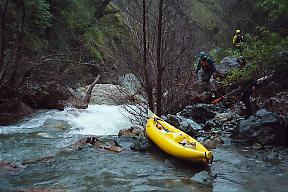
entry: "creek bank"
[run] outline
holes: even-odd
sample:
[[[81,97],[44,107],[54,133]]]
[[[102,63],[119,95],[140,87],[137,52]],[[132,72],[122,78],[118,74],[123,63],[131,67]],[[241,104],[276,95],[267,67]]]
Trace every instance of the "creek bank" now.
[[[35,110],[30,107],[20,99],[18,98],[12,98],[14,99],[2,100],[0,102],[0,125],[4,125],[3,126],[18,122],[20,120],[34,113]]]
[[[80,97],[74,92],[72,88],[57,81],[49,81],[47,82],[31,80],[26,82],[20,87],[16,90],[6,93],[0,93],[0,125],[7,125],[16,123],[40,109],[51,109],[64,110],[65,107],[72,107],[80,109],[86,109],[90,101],[91,95],[92,90],[96,84],[99,80],[99,76],[97,76],[92,84],[88,88],[84,97]]]

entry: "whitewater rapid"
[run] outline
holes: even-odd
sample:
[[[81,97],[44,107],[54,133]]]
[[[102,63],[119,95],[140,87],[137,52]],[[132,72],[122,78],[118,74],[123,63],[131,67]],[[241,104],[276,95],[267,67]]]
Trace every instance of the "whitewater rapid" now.
[[[72,131],[73,132],[78,134],[89,135],[117,135],[120,129],[126,128],[130,128],[132,125],[128,119],[129,115],[121,106],[105,105],[89,105],[89,107],[84,111],[80,113],[79,112],[79,116],[71,119],[71,123],[78,128]]]
[[[33,132],[34,129],[44,126],[45,122],[52,119],[55,120],[59,120],[67,122],[71,126],[69,132],[71,134],[94,135],[117,135],[119,131],[124,128],[130,128],[132,125],[128,118],[129,114],[124,110],[122,106],[112,105],[104,105],[92,104],[94,105],[89,105],[87,109],[81,109],[67,108],[63,111],[51,110],[45,111],[41,111],[34,115],[21,122],[17,125],[8,126],[4,126],[0,127],[1,134],[10,133],[22,133]]]

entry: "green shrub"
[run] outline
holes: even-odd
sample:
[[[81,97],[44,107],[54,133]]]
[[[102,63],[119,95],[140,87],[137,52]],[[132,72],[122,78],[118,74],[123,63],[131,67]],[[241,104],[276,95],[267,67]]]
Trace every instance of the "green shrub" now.
[[[247,35],[245,36],[246,42],[245,40],[243,55],[248,61],[247,65],[241,69],[235,69],[228,75],[224,81],[227,83],[234,81],[249,79],[256,77],[260,74],[272,72],[270,71],[274,70],[280,70],[287,65],[287,58],[283,55],[281,55],[281,52],[288,51],[288,37],[283,37],[278,34],[274,32],[271,32],[267,29],[263,27],[258,27],[259,35],[257,36]],[[231,55],[236,55],[232,54]]]

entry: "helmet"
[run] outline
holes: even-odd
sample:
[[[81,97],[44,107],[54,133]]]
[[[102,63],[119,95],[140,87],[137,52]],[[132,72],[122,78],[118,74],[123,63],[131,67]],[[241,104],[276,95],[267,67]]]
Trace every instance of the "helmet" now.
[[[200,58],[203,59],[207,59],[207,56],[205,52],[201,52],[200,54]]]
[[[241,32],[238,28],[236,31],[236,34],[240,34]]]
[[[272,75],[268,76],[265,76],[258,79],[256,81],[257,84],[261,84],[262,83],[268,79],[272,77]]]

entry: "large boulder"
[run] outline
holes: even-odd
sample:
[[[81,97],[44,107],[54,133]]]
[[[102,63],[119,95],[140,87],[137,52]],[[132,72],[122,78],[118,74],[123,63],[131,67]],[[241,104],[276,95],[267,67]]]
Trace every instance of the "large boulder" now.
[[[215,76],[221,78],[219,79],[224,79],[228,74],[230,72],[235,69],[240,68],[239,59],[240,58],[232,57],[226,57],[222,59],[219,65],[216,66],[217,71]]]
[[[285,122],[284,118],[274,113],[270,112],[265,109],[262,109],[257,112],[255,116],[251,116],[249,119],[240,121],[238,129],[234,132],[233,137],[235,139],[241,139],[250,144],[260,143],[262,146],[269,145],[287,145],[287,139],[288,135],[287,131],[287,125]]]

